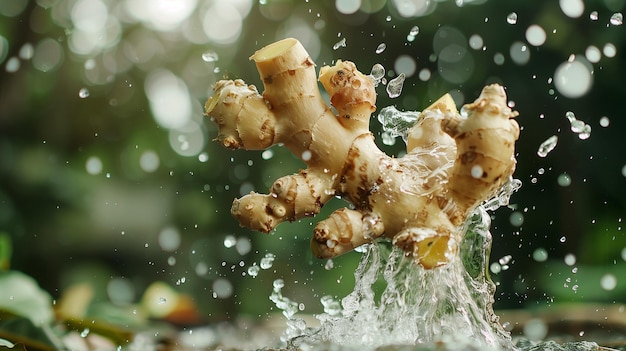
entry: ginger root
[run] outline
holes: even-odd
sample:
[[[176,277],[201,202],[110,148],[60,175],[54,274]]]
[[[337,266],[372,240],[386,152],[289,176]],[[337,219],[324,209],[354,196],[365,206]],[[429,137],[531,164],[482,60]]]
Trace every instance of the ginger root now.
[[[296,39],[288,38],[269,45],[256,52],[251,58],[255,62],[265,88],[261,96],[255,87],[240,80],[219,80],[213,87],[215,95],[206,102],[206,114],[218,125],[219,134],[216,140],[230,149],[264,149],[280,142],[302,160],[307,167],[295,174],[282,177],[275,181],[268,194],[251,193],[233,201],[231,213],[242,225],[267,234],[282,222],[316,215],[324,204],[334,196],[340,196],[351,204],[350,208],[339,209],[316,225],[310,247],[317,257],[328,258],[343,254],[380,237],[386,237],[427,269],[446,264],[452,256],[457,254],[461,225],[472,210],[495,193],[511,176],[515,168],[514,144],[519,135],[519,126],[512,118],[518,114],[508,107],[504,88],[496,84],[486,86],[476,101],[463,107],[467,117],[460,116],[450,95],[445,95],[422,112],[418,121],[409,131],[407,139],[407,154],[400,158],[389,157],[378,148],[369,129],[369,119],[375,108],[376,95],[372,79],[358,71],[353,62],[339,61],[333,66],[321,67],[319,78],[337,114],[325,103],[318,88],[314,64],[305,49]]]

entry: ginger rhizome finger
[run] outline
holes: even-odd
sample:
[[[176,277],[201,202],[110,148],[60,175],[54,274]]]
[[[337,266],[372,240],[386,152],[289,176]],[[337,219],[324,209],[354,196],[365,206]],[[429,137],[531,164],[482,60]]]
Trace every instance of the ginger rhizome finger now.
[[[513,118],[518,114],[508,107],[504,89],[498,85],[486,86],[476,102],[463,106],[467,116],[460,116],[450,95],[445,95],[424,110],[407,135],[407,154],[400,158],[390,157],[378,148],[369,129],[369,120],[375,109],[376,95],[372,79],[358,71],[354,63],[338,60],[335,65],[322,67],[317,78],[314,63],[298,40],[289,38],[271,44],[258,51],[250,58],[255,62],[264,87],[263,94],[241,80],[219,80],[213,87],[215,94],[205,104],[206,113],[219,127],[218,141],[227,148],[257,150],[281,143],[305,163],[306,169],[277,179],[266,194],[253,192],[233,201],[231,212],[243,226],[267,233],[283,222],[315,215],[334,196],[340,196],[351,204],[351,208],[341,208],[316,224],[311,242],[312,253],[321,258],[328,258],[343,254],[380,237],[386,237],[427,269],[443,265],[456,253],[462,224],[473,209],[491,196],[509,180],[515,168],[514,144],[519,135],[519,127]],[[319,79],[330,98],[332,108],[325,103],[317,84]]]

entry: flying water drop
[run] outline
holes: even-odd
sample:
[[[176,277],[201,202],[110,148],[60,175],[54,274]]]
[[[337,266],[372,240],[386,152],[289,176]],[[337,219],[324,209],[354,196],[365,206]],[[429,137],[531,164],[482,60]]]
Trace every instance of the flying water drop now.
[[[260,268],[265,270],[271,268],[273,265],[274,261],[276,257],[273,253],[268,253],[261,259],[260,264]]]
[[[346,38],[342,38],[342,39],[333,45],[333,50],[336,50],[340,48],[341,47],[346,47]]]
[[[512,12],[507,15],[507,23],[513,25],[517,23],[518,17],[517,13],[516,12]]]
[[[591,126],[582,121],[577,119],[575,115],[572,111],[566,112],[566,117],[570,123],[570,127],[571,131],[578,134],[579,139],[584,140],[589,139],[591,132]]]
[[[85,98],[89,97],[90,93],[88,89],[86,88],[81,88],[78,93],[80,98]]]
[[[379,54],[385,51],[386,47],[386,44],[384,43],[380,43],[382,44],[379,44],[375,51],[377,55],[378,54]]]
[[[247,271],[248,275],[254,278],[259,275],[260,268],[256,263],[249,267]]]
[[[373,81],[374,87],[377,87],[378,85],[384,77],[385,73],[385,67],[378,63],[373,66],[369,76],[371,77]]]
[[[390,98],[395,98],[399,96],[400,96],[401,92],[402,92],[403,84],[406,78],[404,73],[400,73],[397,77],[389,81],[389,82],[386,89],[387,93]]]
[[[407,41],[412,42],[416,39],[415,38],[419,33],[419,27],[417,26],[413,26],[409,32],[409,33],[407,36]]]
[[[554,135],[544,141],[539,147],[537,154],[540,157],[545,157],[556,147],[558,140],[558,136]]]
[[[619,26],[623,24],[623,14],[620,12],[616,12],[618,13],[614,13],[610,18],[610,24],[615,26]]]
[[[219,60],[219,56],[215,51],[211,50],[207,51],[202,53],[202,60],[206,62],[215,62]]]
[[[400,136],[406,141],[407,134],[410,127],[413,126],[420,116],[419,112],[411,111],[401,112],[394,106],[389,106],[381,109],[377,117],[378,120],[381,124],[384,131],[389,137],[393,138]]]

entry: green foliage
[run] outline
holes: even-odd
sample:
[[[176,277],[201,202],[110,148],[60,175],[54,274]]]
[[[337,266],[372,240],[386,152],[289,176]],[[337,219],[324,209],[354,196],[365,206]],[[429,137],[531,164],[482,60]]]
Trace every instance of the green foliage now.
[[[9,269],[11,260],[12,249],[10,236],[4,232],[0,232],[0,271],[4,271]]]

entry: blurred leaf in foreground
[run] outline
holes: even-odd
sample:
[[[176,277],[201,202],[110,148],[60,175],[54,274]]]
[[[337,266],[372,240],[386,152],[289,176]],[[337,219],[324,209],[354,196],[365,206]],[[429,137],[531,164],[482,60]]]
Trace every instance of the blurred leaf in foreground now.
[[[34,279],[27,275],[17,271],[4,271],[0,273],[0,311],[8,311],[18,316],[28,318],[34,325],[39,326],[46,323],[51,323],[54,318],[54,313],[52,307],[52,298],[46,291],[42,290]]]
[[[8,270],[10,266],[11,256],[12,251],[11,240],[8,234],[4,232],[0,232],[0,271],[4,271]]]

